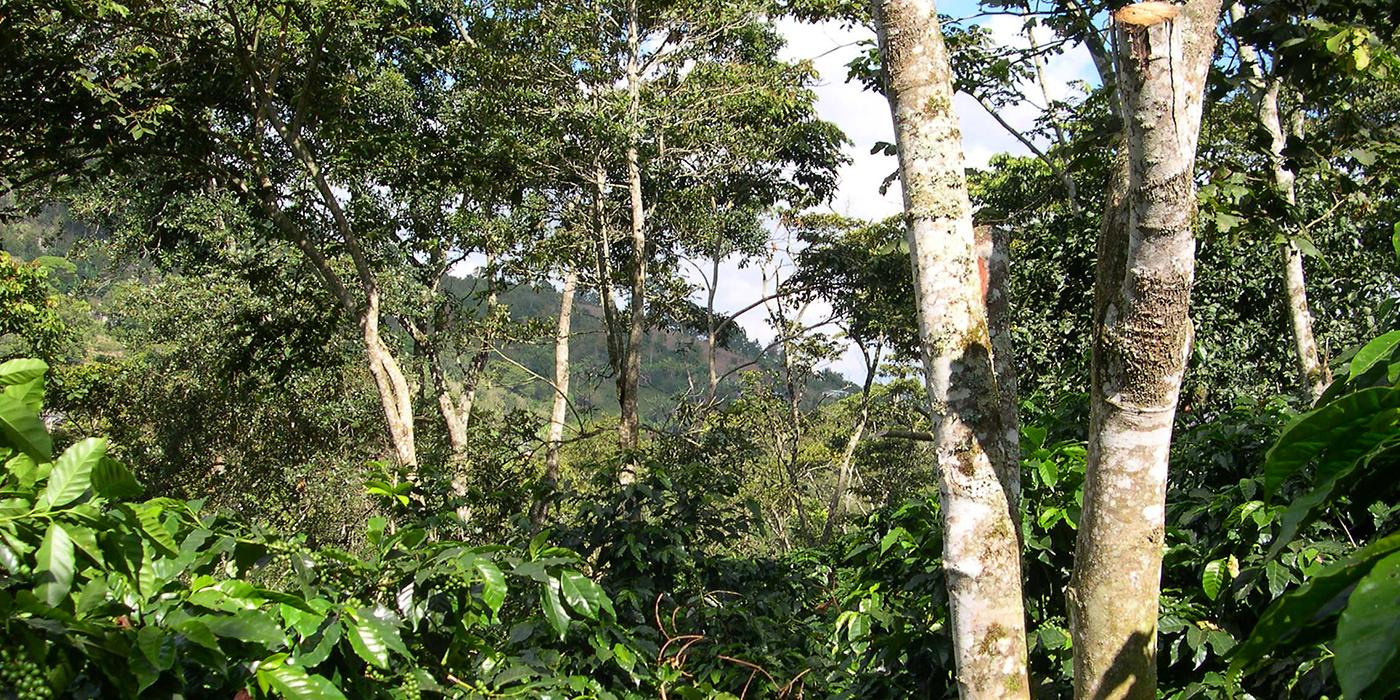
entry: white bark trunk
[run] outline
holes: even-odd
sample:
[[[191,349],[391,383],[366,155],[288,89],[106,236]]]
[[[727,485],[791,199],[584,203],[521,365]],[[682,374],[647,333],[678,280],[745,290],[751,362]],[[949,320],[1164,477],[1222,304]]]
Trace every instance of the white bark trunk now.
[[[398,363],[379,334],[377,295],[371,293],[371,300],[368,308],[361,319],[361,327],[370,371],[375,381],[396,457],[400,465],[408,469],[410,478],[416,475],[416,453],[411,392],[405,377]]]
[[[554,385],[555,393],[552,404],[547,437],[545,474],[542,492],[537,498],[531,516],[532,522],[537,526],[542,525],[560,477],[560,452],[567,413],[570,378],[570,344],[572,311],[578,280],[578,273],[571,269],[565,276],[556,334],[554,360]]]
[[[1291,241],[1287,241],[1280,245],[1286,307],[1293,341],[1293,348],[1304,387],[1314,403],[1322,394],[1332,379],[1328,367],[1321,361],[1313,331],[1313,324],[1308,304],[1301,250]],[[1255,93],[1259,123],[1270,136],[1269,153],[1275,186],[1289,204],[1296,204],[1295,174],[1286,167],[1283,152],[1287,141],[1279,111],[1280,77],[1267,76],[1254,47],[1239,41],[1239,52],[1243,70],[1247,70],[1250,85]],[[1238,2],[1230,7],[1231,18],[1236,21],[1243,17],[1244,9]],[[1301,123],[1296,123],[1294,131],[1301,137]]]
[[[1115,13],[1118,89],[1125,122],[1126,188],[1112,190],[1101,243],[1096,284],[1094,355],[1091,384],[1092,409],[1082,513],[1069,598],[1077,699],[1155,698],[1156,687],[1156,638],[1169,450],[1175,412],[1192,336],[1188,301],[1194,276],[1195,244],[1192,226],[1197,203],[1193,175],[1206,75],[1213,55],[1220,0],[1191,0],[1184,7],[1155,1],[1124,7]]]
[[[624,451],[634,449],[639,445],[638,397],[644,324],[647,261],[646,216],[642,190],[639,149],[641,135],[640,112],[640,60],[641,44],[637,2],[631,0],[628,12],[628,56],[626,70],[628,97],[628,145],[626,151],[626,161],[629,189],[631,234],[633,248],[627,338],[619,381],[619,401],[620,405],[619,442]],[[635,464],[629,458],[620,474],[621,483],[631,483],[635,478]]]
[[[1029,696],[1018,533],[1020,525],[1006,459],[1014,452],[1005,442],[985,304],[983,299],[957,120],[952,108],[952,76],[934,4],[927,0],[884,0],[876,4],[878,30],[895,128],[919,315],[919,322],[939,470],[945,544],[944,567],[946,571],[959,691],[963,698],[1025,698]]]

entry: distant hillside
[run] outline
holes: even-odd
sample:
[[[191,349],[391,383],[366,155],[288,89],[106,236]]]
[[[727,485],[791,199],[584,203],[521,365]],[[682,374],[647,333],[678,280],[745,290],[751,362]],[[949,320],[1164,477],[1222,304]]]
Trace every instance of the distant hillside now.
[[[642,368],[642,391],[639,401],[644,419],[654,422],[662,421],[674,409],[676,396],[703,393],[707,384],[706,339],[700,334],[654,329],[646,334]],[[571,398],[578,410],[614,414],[619,410],[608,366],[602,309],[594,298],[581,294],[576,298],[570,352],[572,369]],[[553,388],[506,362],[494,358],[491,368],[487,403],[499,409],[540,407],[551,401]],[[517,287],[501,295],[501,302],[508,306],[515,320],[548,319],[552,326],[557,317],[561,297],[556,289],[545,287]],[[721,374],[759,358],[759,367],[770,368],[779,365],[781,356],[775,349],[761,355],[763,348],[737,327],[727,346],[721,346],[716,360]],[[553,344],[548,338],[539,344],[511,344],[504,354],[540,376],[553,376]],[[806,391],[813,401],[829,392],[845,393],[856,388],[837,372],[823,370]],[[736,375],[728,377],[722,386],[722,396],[732,396],[738,384]],[[473,280],[463,279],[462,284],[469,290]]]

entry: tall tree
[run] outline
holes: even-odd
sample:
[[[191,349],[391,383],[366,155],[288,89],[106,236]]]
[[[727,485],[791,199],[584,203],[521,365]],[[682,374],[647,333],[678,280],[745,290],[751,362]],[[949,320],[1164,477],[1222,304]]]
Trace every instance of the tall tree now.
[[[1183,6],[1158,1],[1125,6],[1114,13],[1116,83],[1125,126],[1119,171],[1112,176],[1099,247],[1095,297],[1090,429],[1083,506],[1069,594],[1077,698],[1152,698],[1156,691],[1156,639],[1169,451],[1175,413],[1193,334],[1188,309],[1195,262],[1194,215],[1196,208],[1194,169],[1207,74],[1214,54],[1220,0],[1192,0]]]
[[[732,0],[721,4],[680,0],[627,0],[597,4],[600,30],[595,47],[581,49],[577,69],[586,88],[581,97],[600,118],[585,139],[594,153],[586,179],[609,207],[599,222],[597,285],[609,334],[609,353],[620,407],[619,442],[626,450],[638,446],[640,421],[638,400],[643,379],[642,338],[647,326],[674,315],[690,301],[669,291],[686,288],[678,282],[684,255],[715,255],[715,230],[756,232],[759,214],[781,202],[800,206],[825,199],[831,192],[844,138],[834,126],[817,118],[811,65],[779,59],[782,42],[773,20],[784,8],[769,0]],[[753,256],[761,246],[747,234],[739,251]]]
[[[885,0],[876,5],[876,18],[886,90],[893,116],[918,311],[920,335],[940,479],[941,508],[944,526],[944,555],[959,691],[964,698],[1029,697],[1019,538],[1017,436],[1003,425],[998,381],[964,171],[960,131],[953,107],[953,80],[935,6],[929,0]]]
[[[1284,298],[1294,351],[1303,385],[1310,398],[1316,402],[1331,381],[1330,370],[1320,357],[1313,328],[1313,319],[1309,308],[1302,251],[1295,240],[1285,235],[1279,246],[1284,282]],[[1238,41],[1238,52],[1245,81],[1256,102],[1256,113],[1259,125],[1268,136],[1267,154],[1274,185],[1279,196],[1291,207],[1297,203],[1294,171],[1285,163],[1284,152],[1288,137],[1280,112],[1280,94],[1283,89],[1282,76],[1266,70],[1255,47],[1244,41]],[[1300,107],[1296,107],[1290,125],[1294,137],[1301,137],[1304,117]],[[1238,2],[1230,4],[1231,22],[1238,22],[1244,15],[1244,7]]]

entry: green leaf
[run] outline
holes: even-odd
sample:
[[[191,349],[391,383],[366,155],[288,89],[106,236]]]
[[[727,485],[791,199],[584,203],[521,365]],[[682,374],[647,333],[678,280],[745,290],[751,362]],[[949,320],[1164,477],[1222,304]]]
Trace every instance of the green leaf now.
[[[104,556],[98,544],[95,534],[91,529],[69,522],[64,528],[76,546],[78,550],[86,554],[92,561],[100,566],[104,565]]]
[[[57,607],[67,596],[72,586],[74,573],[74,549],[73,542],[64,528],[59,522],[53,522],[49,526],[37,555],[37,563],[35,569],[35,577],[38,582],[35,594],[51,607]]]
[[[350,629],[349,639],[354,650],[367,662],[380,668],[388,669],[389,651],[394,651],[406,657],[411,657],[399,634],[396,617],[387,609],[379,608],[372,611],[364,609],[353,609],[349,611]]]
[[[1391,357],[1397,346],[1400,346],[1400,330],[1396,330],[1384,334],[1368,343],[1356,352],[1350,363],[1349,380],[1353,380],[1364,374],[1378,363]]]
[[[197,618],[214,634],[221,637],[230,638],[271,648],[281,648],[285,643],[283,630],[271,616],[259,610],[244,610],[230,616],[202,616]]]
[[[42,476],[40,467],[29,454],[21,452],[16,454],[6,462],[6,470],[12,474],[20,485],[26,489],[33,486]],[[46,463],[51,470],[51,463]]]
[[[880,554],[885,554],[894,544],[908,539],[908,532],[903,528],[897,526],[891,530],[881,539],[880,546]]]
[[[3,433],[7,443],[32,457],[37,462],[48,462],[52,457],[52,441],[39,416],[25,404],[11,396],[0,393],[0,433]]]
[[[87,438],[72,445],[57,459],[49,478],[41,504],[49,508],[65,505],[82,495],[91,484],[91,473],[94,466],[104,458],[108,442],[103,438]]]
[[[173,666],[175,658],[175,649],[172,641],[160,626],[154,625],[146,625],[140,629],[137,635],[137,643],[142,653],[155,669],[161,671],[169,670]]]
[[[327,659],[342,636],[342,626],[338,620],[330,619],[318,630],[313,634],[307,637],[299,646],[295,661],[306,667],[315,667]]]
[[[621,668],[630,673],[635,665],[636,659],[636,655],[631,649],[619,642],[613,645],[612,650],[614,659]]]
[[[475,568],[482,578],[483,582],[482,599],[494,614],[498,613],[506,597],[507,587],[504,575],[500,569],[492,561],[479,557],[475,562]]]
[[[345,696],[327,678],[314,674],[309,674],[303,667],[286,661],[282,655],[270,658],[259,664],[257,673],[259,682],[271,687],[278,695],[289,700],[345,700]]]
[[[1217,559],[1206,564],[1202,573],[1202,588],[1208,598],[1212,601],[1216,600],[1226,577],[1226,563],[1224,559]]]
[[[1400,389],[1389,387],[1373,387],[1342,396],[1324,406],[1296,418],[1283,432],[1266,456],[1264,486],[1271,493],[1290,476],[1333,447],[1339,445],[1352,449],[1357,449],[1356,438],[1369,433],[1373,435],[1372,445],[1390,434],[1381,424],[1394,422],[1400,408]],[[1362,452],[1370,450],[1368,445]]]
[[[43,404],[45,386],[42,379],[35,379],[30,381],[6,386],[3,393],[19,401],[36,413],[41,413]]]
[[[560,585],[565,600],[572,609],[590,619],[596,620],[601,609],[610,602],[602,588],[579,572],[572,570],[565,570],[560,576]]]
[[[43,377],[49,366],[42,360],[30,358],[21,358],[9,360],[0,364],[0,386],[7,386],[25,384]]]
[[[1336,640],[1333,647],[1337,677],[1345,698],[1359,698],[1379,677],[1400,651],[1400,553],[1394,553],[1380,560],[1354,589],[1338,622]]]
[[[1326,504],[1331,501],[1339,483],[1346,481],[1354,474],[1361,476],[1395,462],[1400,456],[1400,435],[1383,442],[1368,452],[1355,459],[1347,459],[1357,446],[1366,446],[1369,441],[1360,441],[1342,452],[1341,459],[1328,461],[1326,468],[1319,467],[1318,472],[1321,482],[1309,492],[1295,498],[1279,519],[1280,528],[1273,544],[1266,555],[1266,559],[1272,559],[1290,543],[1301,528],[1313,520]]]
[[[157,548],[170,557],[178,557],[178,546],[170,532],[166,529],[160,517],[163,510],[160,505],[150,502],[131,506],[127,510],[133,514],[137,521],[138,527]]]
[[[551,577],[547,584],[541,587],[541,608],[547,620],[555,630],[561,640],[565,637],[570,622],[570,618],[560,599],[560,581]]]
[[[138,495],[143,491],[143,487],[126,466],[110,457],[104,457],[93,469],[91,477],[93,490],[98,494],[106,498],[117,499],[130,498]]]

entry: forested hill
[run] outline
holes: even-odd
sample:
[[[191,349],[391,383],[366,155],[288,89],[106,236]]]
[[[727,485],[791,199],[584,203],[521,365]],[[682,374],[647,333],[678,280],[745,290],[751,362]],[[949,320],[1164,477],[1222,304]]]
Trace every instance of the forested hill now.
[[[560,292],[548,285],[524,285],[503,292],[497,302],[509,310],[512,321],[524,325],[535,321],[547,331],[535,334],[531,342],[509,342],[490,360],[487,405],[500,409],[546,410],[554,389],[542,377],[550,377],[553,370],[552,329],[560,309]],[[679,396],[701,397],[707,386],[706,340],[704,332],[681,328],[649,328],[645,336],[640,402],[642,415],[648,422],[664,422]],[[572,373],[570,394],[575,410],[615,415],[619,408],[608,361],[602,309],[595,295],[580,295],[575,302],[570,347]],[[719,375],[756,366],[771,369],[782,364],[779,349],[762,347],[735,324],[728,337],[723,339],[716,357]],[[805,395],[809,405],[826,398],[845,395],[858,389],[834,370],[820,370],[806,381]],[[466,297],[478,290],[479,281],[469,276],[449,279],[444,286],[451,293]],[[722,395],[733,396],[738,382],[726,380]]]
[[[0,224],[0,248],[18,260],[37,263],[46,270],[51,285],[70,295],[59,312],[80,335],[73,347],[107,360],[143,355],[178,340],[131,307],[145,298],[126,293],[135,285],[171,291],[200,282],[178,273],[162,273],[161,269],[190,252],[185,250],[114,253],[110,232],[77,223],[61,208],[51,208],[33,217]],[[519,327],[521,340],[504,344],[489,358],[483,396],[485,408],[546,412],[554,390],[543,378],[551,375],[553,364],[552,329],[560,309],[560,291],[548,285],[519,285],[504,291],[498,300]],[[663,422],[677,397],[703,393],[707,379],[704,333],[680,328],[649,328],[645,337],[641,400],[641,413],[648,422]],[[576,412],[617,415],[618,405],[608,361],[602,314],[596,296],[582,295],[575,303],[575,323],[570,353],[573,370],[570,398]],[[755,365],[769,369],[782,362],[775,348],[764,349],[735,324],[716,354],[720,374]],[[833,371],[818,371],[807,380],[805,394],[809,403],[849,393],[856,387]],[[445,291],[465,299],[477,295],[480,280],[466,276],[446,278]],[[303,302],[318,304],[319,287],[305,282]],[[237,327],[224,329],[232,335],[218,342],[236,344]],[[242,343],[264,342],[268,339],[254,336]],[[165,266],[154,260],[163,255]]]

